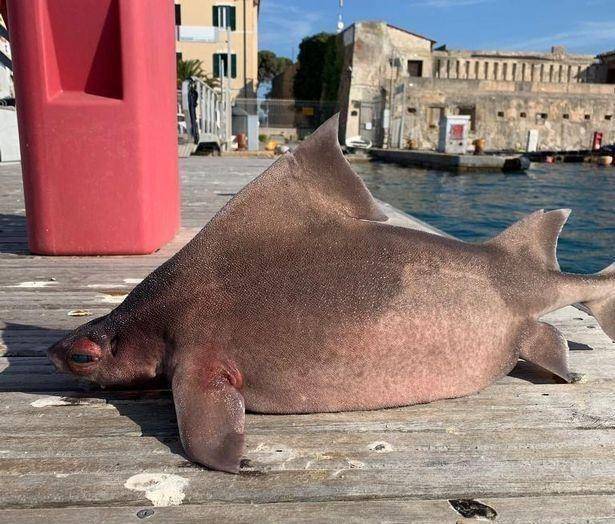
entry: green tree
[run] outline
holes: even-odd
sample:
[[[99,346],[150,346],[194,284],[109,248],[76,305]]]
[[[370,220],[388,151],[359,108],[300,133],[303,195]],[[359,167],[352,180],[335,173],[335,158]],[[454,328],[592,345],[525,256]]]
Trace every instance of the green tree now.
[[[261,50],[258,54],[258,82],[270,82],[275,76],[283,71],[287,67],[293,63],[288,57],[278,57],[274,52],[267,50]]]
[[[211,77],[204,72],[202,61],[197,59],[185,60],[177,60],[177,83],[179,88],[183,81],[193,77],[198,78],[211,87],[215,88],[219,86],[219,79]]]
[[[300,45],[298,58],[299,66],[294,80],[294,84],[293,88],[295,99],[300,100],[313,100],[318,101],[322,99],[325,76],[325,69],[327,56],[331,54],[330,59],[334,59],[335,50],[330,48],[336,48],[336,35],[322,32],[303,39]],[[331,86],[326,90],[334,89],[331,83],[332,79],[328,79],[326,84]],[[326,77],[330,76],[329,72]],[[335,95],[337,95],[337,89]]]
[[[343,49],[341,39],[333,35],[328,41],[325,55],[322,79],[323,79],[323,84],[321,96],[323,101],[338,101],[338,92],[340,83],[343,57]]]

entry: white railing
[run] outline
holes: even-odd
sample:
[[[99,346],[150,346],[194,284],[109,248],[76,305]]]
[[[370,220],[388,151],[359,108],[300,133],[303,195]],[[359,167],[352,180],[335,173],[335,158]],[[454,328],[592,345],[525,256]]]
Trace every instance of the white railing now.
[[[192,135],[194,125],[198,126],[199,143],[212,142],[222,145],[228,143],[230,131],[227,124],[228,119],[226,113],[231,105],[225,100],[225,96],[209,86],[199,79],[194,77],[182,83],[182,111],[185,117],[187,132]],[[195,122],[191,116],[190,105],[190,88],[196,89],[197,104],[194,112]]]

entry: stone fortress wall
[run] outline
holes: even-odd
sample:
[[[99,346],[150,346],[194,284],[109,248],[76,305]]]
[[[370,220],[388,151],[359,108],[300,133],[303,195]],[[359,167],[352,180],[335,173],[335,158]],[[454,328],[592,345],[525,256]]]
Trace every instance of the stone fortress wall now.
[[[538,150],[566,150],[589,149],[595,131],[603,132],[605,143],[615,143],[615,52],[605,53],[598,56],[569,54],[563,47],[554,47],[547,53],[449,50],[444,47],[434,49],[433,40],[381,22],[359,22],[346,29],[340,37],[344,60],[340,88],[340,105],[342,113],[342,139],[359,135],[379,146],[406,147],[411,139],[414,148],[435,149],[438,138],[439,118],[445,114],[466,114],[471,116],[470,140],[485,137],[487,149],[525,151],[529,131],[538,131]]]

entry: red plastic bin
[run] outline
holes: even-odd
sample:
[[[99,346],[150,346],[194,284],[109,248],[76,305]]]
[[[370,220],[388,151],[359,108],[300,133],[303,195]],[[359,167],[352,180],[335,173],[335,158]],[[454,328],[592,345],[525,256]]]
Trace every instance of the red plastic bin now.
[[[171,239],[179,228],[179,195],[176,108],[176,83],[173,0],[8,0],[8,18],[13,57],[25,198],[30,251],[40,254],[66,255],[131,254],[150,253]]]

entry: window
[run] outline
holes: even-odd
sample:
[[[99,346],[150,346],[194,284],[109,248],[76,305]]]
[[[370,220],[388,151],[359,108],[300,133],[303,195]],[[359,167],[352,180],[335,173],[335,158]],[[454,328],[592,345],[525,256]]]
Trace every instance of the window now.
[[[407,60],[407,67],[408,73],[410,77],[422,77],[423,61],[417,60]]]
[[[585,114],[584,118],[586,119],[584,120],[591,120],[591,115],[589,114]]]
[[[497,114],[498,118],[503,118],[504,116],[504,112],[502,111],[498,111]]]
[[[415,107],[408,107],[407,110],[408,113],[411,114],[416,114],[416,110],[417,111]]]
[[[459,107],[458,112],[459,115],[463,115],[470,116],[470,130],[474,132],[476,129],[476,110],[475,106],[468,106],[466,107]]]
[[[428,122],[430,128],[434,128],[438,126],[440,120],[443,113],[443,107],[430,107],[429,110],[429,118]]]
[[[567,119],[566,120],[570,119],[570,115],[568,114],[563,114],[563,119]]]
[[[547,120],[548,116],[548,114],[546,113],[538,113],[537,115],[537,119],[542,120]]]
[[[233,31],[236,30],[236,10],[235,6],[221,5],[213,5],[213,26],[221,28],[229,28]]]
[[[181,52],[176,52],[176,62],[182,61],[182,58],[183,56]]]
[[[520,112],[520,118],[525,118],[527,117],[527,113],[525,112]]]
[[[609,115],[605,115],[605,120],[610,121],[612,120],[612,115],[608,114]]]
[[[225,53],[215,53],[213,56],[213,65],[214,77],[221,78],[222,76],[227,77],[228,75],[228,55]],[[236,54],[231,54],[231,78],[237,78],[237,65]]]
[[[181,5],[177,4],[175,4],[175,24],[176,26],[180,26],[181,24]]]

